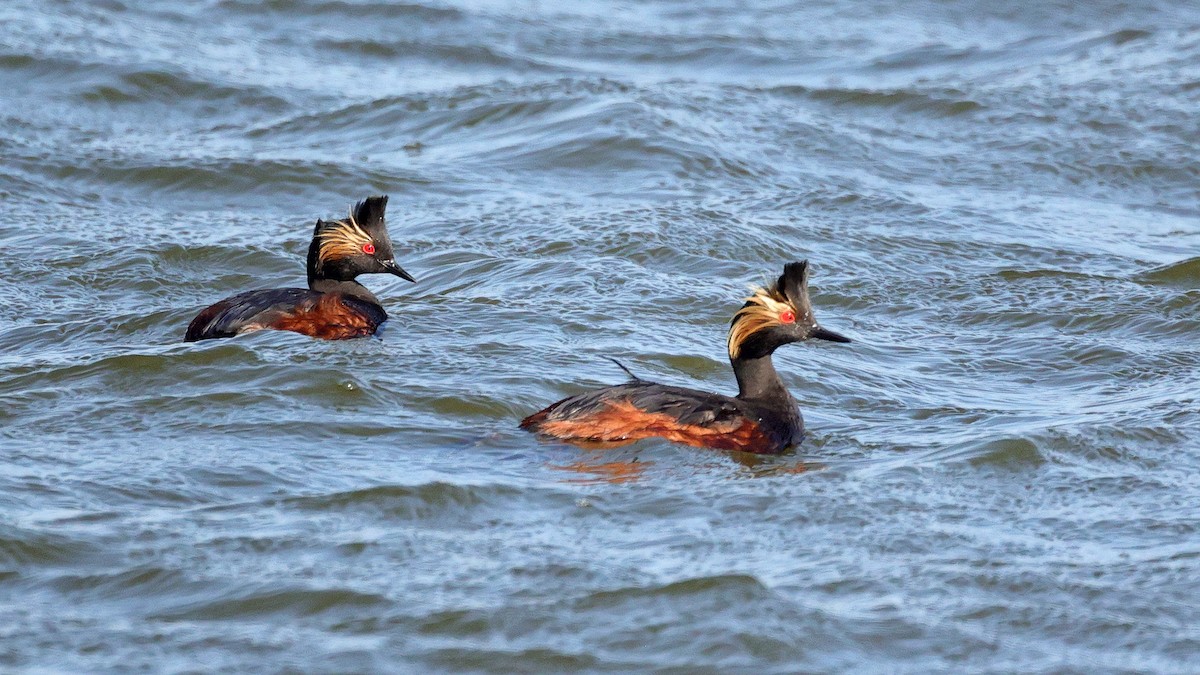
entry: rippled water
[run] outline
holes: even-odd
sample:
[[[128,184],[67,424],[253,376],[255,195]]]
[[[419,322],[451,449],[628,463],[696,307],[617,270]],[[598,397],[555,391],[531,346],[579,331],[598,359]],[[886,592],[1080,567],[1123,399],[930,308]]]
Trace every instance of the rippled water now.
[[[0,669],[50,671],[566,671],[1194,672],[1200,660],[1200,406],[1200,125],[1200,9],[1190,2],[594,2],[416,2],[302,0],[129,3],[10,0],[0,7],[0,245],[0,662]],[[732,392],[723,343],[727,321],[750,285],[795,259],[810,258],[818,317],[856,342],[788,347],[776,359],[809,422],[810,438],[793,454],[757,460],[654,442],[604,452],[541,443],[514,428],[520,417],[562,396],[622,379],[606,355],[662,382]],[[329,344],[272,332],[193,345],[180,339],[198,309],[242,289],[301,285],[310,225],[378,192],[391,195],[390,226],[402,263],[420,282],[367,278],[394,316],[381,338]]]

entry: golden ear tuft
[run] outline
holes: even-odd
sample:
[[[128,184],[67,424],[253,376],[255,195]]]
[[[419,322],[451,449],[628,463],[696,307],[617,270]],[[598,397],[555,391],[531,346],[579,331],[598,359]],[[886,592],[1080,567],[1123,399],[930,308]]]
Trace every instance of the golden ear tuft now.
[[[318,253],[318,257],[321,262],[326,262],[337,259],[349,257],[361,254],[364,245],[372,243],[372,237],[358,224],[353,215],[346,219],[334,222],[319,234],[320,241]]]
[[[746,299],[746,303],[734,316],[731,322],[727,343],[729,355],[734,359],[738,358],[743,344],[754,334],[782,324],[781,315],[787,312],[792,314],[793,320],[798,312],[776,288],[765,288],[759,287]]]

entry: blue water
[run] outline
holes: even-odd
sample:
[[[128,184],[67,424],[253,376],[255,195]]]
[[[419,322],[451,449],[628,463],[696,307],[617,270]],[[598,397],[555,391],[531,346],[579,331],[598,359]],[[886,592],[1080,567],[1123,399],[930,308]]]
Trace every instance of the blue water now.
[[[16,672],[1196,672],[1200,657],[1200,405],[1200,126],[1200,8],[1189,2],[593,2],[415,2],[304,0],[129,3],[10,0],[0,8],[0,442],[0,670]],[[782,457],[752,458],[651,441],[604,452],[540,442],[515,428],[520,418],[566,395],[623,379],[609,356],[662,383],[733,392],[723,338],[747,291],[796,259],[810,259],[817,318],[855,342],[785,347],[775,360],[809,423],[806,443]],[[273,331],[190,345],[180,339],[199,309],[241,290],[302,285],[311,226],[371,194],[390,194],[389,225],[400,263],[420,281],[367,277],[393,317],[378,339],[328,343]]]

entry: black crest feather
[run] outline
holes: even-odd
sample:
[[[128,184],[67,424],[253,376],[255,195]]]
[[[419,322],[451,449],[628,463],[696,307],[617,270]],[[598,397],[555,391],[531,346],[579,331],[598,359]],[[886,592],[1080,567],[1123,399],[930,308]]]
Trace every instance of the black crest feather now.
[[[388,199],[387,195],[370,197],[356,204],[353,211],[353,216],[356,223],[363,227],[368,227],[378,225],[383,221]]]
[[[797,310],[803,313],[809,308],[808,287],[808,262],[804,261],[787,263],[784,267],[784,271],[776,282],[776,288]]]

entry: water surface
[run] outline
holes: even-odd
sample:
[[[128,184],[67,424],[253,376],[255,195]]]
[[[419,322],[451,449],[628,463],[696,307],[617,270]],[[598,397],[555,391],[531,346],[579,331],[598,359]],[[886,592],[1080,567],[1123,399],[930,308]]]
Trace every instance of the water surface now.
[[[1200,163],[1200,11],[1190,2],[593,2],[581,7],[541,2],[222,1],[141,3],[10,0],[0,11],[0,246],[0,608],[0,667],[19,672],[230,671],[1193,672],[1200,657],[1200,454]],[[784,457],[755,459],[654,442],[604,452],[540,443],[514,428],[521,417],[560,397],[622,379],[608,356],[659,382],[732,392],[724,329],[748,288],[802,257],[811,260],[818,317],[856,342],[781,349],[776,362],[809,421],[809,440]],[[230,340],[182,344],[186,324],[202,307],[243,289],[300,285],[310,227],[369,194],[390,194],[389,226],[402,264],[420,280],[366,279],[394,316],[379,338],[330,344],[268,331]]]

